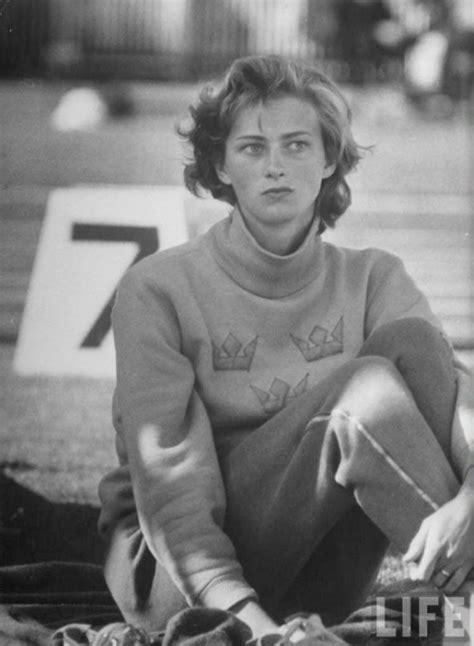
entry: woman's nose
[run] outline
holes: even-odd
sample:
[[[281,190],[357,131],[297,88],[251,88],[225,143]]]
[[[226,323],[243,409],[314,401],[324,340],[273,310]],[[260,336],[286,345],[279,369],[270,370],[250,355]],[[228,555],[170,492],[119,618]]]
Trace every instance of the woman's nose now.
[[[275,150],[269,150],[268,155],[267,161],[266,174],[268,177],[275,178],[282,177],[284,174],[284,167],[283,162],[280,151],[273,149]]]

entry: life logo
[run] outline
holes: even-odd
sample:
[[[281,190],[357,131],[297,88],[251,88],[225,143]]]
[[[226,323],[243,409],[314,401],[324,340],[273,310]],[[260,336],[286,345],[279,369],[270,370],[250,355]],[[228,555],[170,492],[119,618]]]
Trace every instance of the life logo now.
[[[115,357],[110,319],[116,288],[127,268],[150,253],[185,242],[189,238],[185,210],[184,189],[178,186],[144,187],[115,187],[79,187],[54,191],[49,200],[31,278],[14,361],[15,370],[22,375],[41,374],[60,375],[71,374],[89,376],[113,376],[115,369]]]

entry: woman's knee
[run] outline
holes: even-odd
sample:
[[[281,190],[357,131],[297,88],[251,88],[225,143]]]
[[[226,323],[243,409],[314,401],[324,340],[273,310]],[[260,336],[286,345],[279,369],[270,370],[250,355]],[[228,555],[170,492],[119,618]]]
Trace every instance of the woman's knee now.
[[[391,360],[381,356],[370,355],[356,358],[352,363],[352,370],[350,375],[338,397],[334,408],[341,409],[355,416],[365,418],[369,415],[379,415],[384,411],[391,416],[396,415],[407,408],[411,408],[415,405],[408,388],[399,371]]]
[[[384,386],[397,385],[402,381],[400,374],[393,363],[390,359],[380,355],[358,356],[354,361],[356,365],[356,378],[361,387],[366,387],[381,389],[377,386],[383,382]]]
[[[352,359],[339,368],[323,382],[305,394],[302,400],[296,400],[294,406],[301,420],[308,420],[303,430],[303,436],[308,427],[313,428],[315,424],[324,425],[334,412],[343,411],[352,415],[366,415],[379,408],[384,408],[387,401],[392,400],[396,402],[397,409],[404,408],[404,402],[409,396],[406,385],[393,362],[383,356],[369,355]],[[290,426],[297,427],[296,423]],[[289,424],[283,424],[284,428]]]
[[[419,410],[436,436],[445,453],[449,454],[451,428],[457,390],[457,382],[451,347],[441,332],[424,319],[416,318],[407,318],[380,327],[368,338],[361,351],[361,355],[373,355],[384,356],[393,363],[414,399]]]

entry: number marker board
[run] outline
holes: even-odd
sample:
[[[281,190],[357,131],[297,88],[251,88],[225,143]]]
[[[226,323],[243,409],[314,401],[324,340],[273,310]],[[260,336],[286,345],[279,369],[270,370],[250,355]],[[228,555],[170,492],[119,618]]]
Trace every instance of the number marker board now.
[[[184,188],[167,186],[154,188],[142,187],[79,187],[54,191],[49,200],[34,265],[14,361],[14,368],[20,374],[78,375],[100,377],[112,377],[115,373],[115,359],[113,341],[110,325],[110,314],[117,286],[128,267],[152,252],[185,242],[188,238],[184,204]]]

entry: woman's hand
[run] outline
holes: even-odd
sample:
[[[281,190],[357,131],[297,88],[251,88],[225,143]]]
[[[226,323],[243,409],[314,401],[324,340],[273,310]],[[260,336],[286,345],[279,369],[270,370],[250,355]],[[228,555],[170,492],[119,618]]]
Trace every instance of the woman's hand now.
[[[430,580],[446,594],[453,594],[462,584],[474,566],[474,469],[470,468],[465,481],[458,494],[454,498],[424,520],[404,556],[404,561],[413,562],[417,564],[412,576],[417,579],[426,581]]]
[[[253,638],[261,637],[266,634],[275,634],[279,632],[279,627],[259,605],[254,599],[247,599],[241,602],[240,602],[229,609],[231,612],[248,625],[252,632]]]

